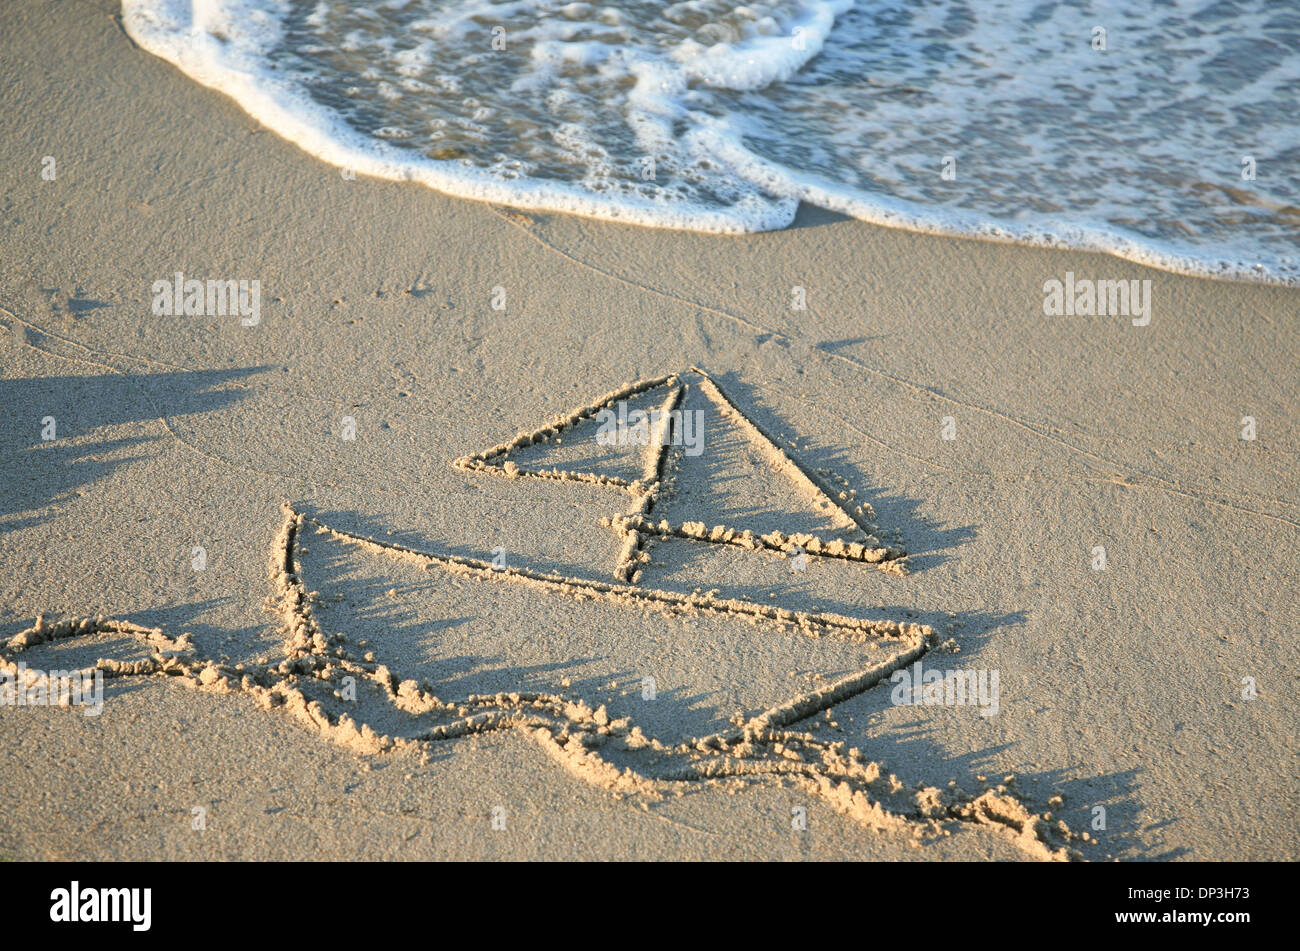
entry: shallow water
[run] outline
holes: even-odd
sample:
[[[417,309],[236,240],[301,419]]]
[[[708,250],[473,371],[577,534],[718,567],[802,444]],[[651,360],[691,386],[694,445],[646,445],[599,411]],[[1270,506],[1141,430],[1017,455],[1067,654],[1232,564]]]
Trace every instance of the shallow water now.
[[[561,3],[538,0],[391,0],[364,5],[322,0],[123,0],[126,28],[141,45],[236,98],[252,115],[319,157],[363,173],[417,181],[467,197],[684,229],[731,232],[784,228],[802,200],[874,222],[922,230],[1099,250],[1181,272],[1300,284],[1300,8],[1265,2],[1072,3],[1025,0],[866,0]]]

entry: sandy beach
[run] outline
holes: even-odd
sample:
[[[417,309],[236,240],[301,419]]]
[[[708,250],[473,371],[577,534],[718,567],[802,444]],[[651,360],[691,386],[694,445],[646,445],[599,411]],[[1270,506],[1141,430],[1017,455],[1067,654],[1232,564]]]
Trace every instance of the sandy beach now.
[[[738,237],[648,228],[453,198],[419,185],[341,174],[130,41],[114,0],[21,0],[3,13],[0,288],[0,671],[102,669],[102,710],[0,703],[0,857],[12,859],[441,859],[1296,860],[1300,542],[1296,288],[1185,277],[1104,255],[957,239],[882,228],[803,205],[792,228]],[[699,448],[589,439],[599,411],[644,396],[647,405],[701,415]],[[1137,281],[1147,313],[1046,314],[1045,284]],[[911,674],[929,671],[997,675],[995,702],[926,703]],[[192,281],[258,281],[256,308],[190,314],[174,297]]]

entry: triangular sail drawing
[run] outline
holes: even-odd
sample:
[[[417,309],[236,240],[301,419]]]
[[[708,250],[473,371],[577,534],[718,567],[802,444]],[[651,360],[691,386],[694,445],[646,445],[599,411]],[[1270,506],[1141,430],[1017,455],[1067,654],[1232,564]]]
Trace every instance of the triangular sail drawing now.
[[[604,439],[608,428],[602,414],[608,411],[614,419],[648,419],[676,396],[681,387],[674,377],[646,381],[621,388],[601,398],[595,404],[577,409],[552,421],[534,432],[521,433],[513,440],[486,452],[458,461],[458,465],[519,477],[591,482],[636,493],[645,480],[648,466],[654,466],[654,447],[647,445],[648,439]]]
[[[515,439],[456,461],[458,467],[514,478],[542,478],[588,482],[621,490],[634,498],[631,506],[604,521],[624,539],[613,573],[618,580],[637,582],[648,539],[662,537],[859,561],[901,574],[905,569],[905,551],[885,545],[876,537],[872,507],[856,500],[852,489],[836,490],[822,475],[802,464],[742,412],[705,371],[693,367],[685,372],[629,384]]]

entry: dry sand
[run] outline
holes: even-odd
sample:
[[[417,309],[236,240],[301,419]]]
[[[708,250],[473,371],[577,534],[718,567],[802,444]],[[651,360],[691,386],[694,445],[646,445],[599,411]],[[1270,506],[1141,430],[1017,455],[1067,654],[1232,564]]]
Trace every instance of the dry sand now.
[[[341,177],[128,41],[111,0],[10,4],[0,39],[4,102],[0,386],[0,668],[100,668],[107,675],[103,713],[0,705],[0,855],[17,858],[873,858],[1296,859],[1297,477],[1295,290],[1187,279],[1104,257],[968,242],[883,230],[808,209],[789,231],[733,239],[649,230],[463,202],[414,186]],[[699,458],[638,448],[620,459],[562,427],[503,461],[490,453],[637,381],[689,374],[700,366],[734,408]],[[1152,281],[1153,319],[1043,316],[1043,285],[1065,276]],[[154,315],[151,285],[175,274],[262,282],[261,318]],[[919,657],[925,668],[997,671],[1000,707],[894,705],[887,674]],[[615,473],[614,479],[519,477],[536,468]],[[728,504],[734,526],[671,516]],[[790,309],[792,287],[807,289],[807,310]]]

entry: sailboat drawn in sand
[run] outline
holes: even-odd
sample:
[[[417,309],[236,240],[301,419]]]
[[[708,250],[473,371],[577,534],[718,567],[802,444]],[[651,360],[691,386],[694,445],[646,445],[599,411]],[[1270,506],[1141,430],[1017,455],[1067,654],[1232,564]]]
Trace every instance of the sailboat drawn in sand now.
[[[614,533],[617,554],[604,577],[583,577],[460,554],[423,550],[337,528],[288,504],[268,562],[273,601],[284,643],[278,660],[233,666],[200,657],[189,638],[102,617],[37,624],[0,645],[0,674],[14,668],[13,655],[70,637],[132,636],[149,651],[147,658],[97,661],[105,677],[163,676],[200,690],[250,693],[263,707],[284,709],[327,738],[362,754],[408,752],[428,757],[431,745],[469,735],[515,730],[534,740],[572,774],[611,791],[654,799],[692,784],[745,783],[766,777],[797,783],[868,826],[940,833],[948,822],[977,823],[1010,833],[1032,855],[1060,860],[1071,853],[1053,844],[1045,824],[1003,786],[970,796],[957,789],[909,788],[855,749],[818,737],[800,721],[866,691],[925,653],[934,644],[934,631],[924,624],[858,617],[838,611],[799,609],[711,590],[679,590],[655,580],[655,545],[672,544],[740,550],[788,560],[795,571],[810,559],[838,560],[898,574],[905,570],[905,552],[876,538],[871,506],[856,501],[854,490],[800,463],[741,411],[706,372],[695,369],[626,385],[537,429],[452,463],[474,477],[584,484],[609,493],[610,509],[592,516],[592,530]],[[417,568],[450,574],[454,581],[516,586],[529,594],[601,602],[628,609],[733,620],[801,636],[836,639],[861,648],[858,669],[757,712],[734,717],[730,728],[678,742],[662,742],[631,721],[566,693],[516,689],[448,698],[437,684],[399,676],[382,658],[319,621],[319,597],[303,581],[304,538],[314,533]],[[393,729],[393,714],[406,716],[410,728]]]

